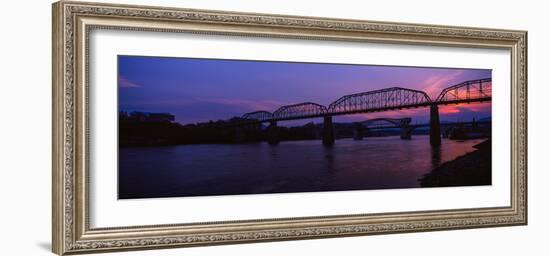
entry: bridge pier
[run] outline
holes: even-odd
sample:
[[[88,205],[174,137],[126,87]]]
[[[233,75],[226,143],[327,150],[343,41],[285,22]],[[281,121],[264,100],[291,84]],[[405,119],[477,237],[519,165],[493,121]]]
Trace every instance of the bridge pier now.
[[[441,143],[440,124],[438,106],[434,104],[430,106],[430,144],[433,146],[439,146]]]
[[[355,123],[354,126],[353,132],[353,136],[354,140],[363,140],[364,136],[363,130],[365,129],[361,123]]]
[[[276,121],[270,121],[270,123],[267,129],[267,139],[268,143],[272,145],[276,145],[279,144],[280,141],[278,129]]]
[[[404,140],[410,140],[411,138],[412,130],[410,126],[406,125],[407,126],[401,126],[400,129],[400,138]]]
[[[330,146],[334,144],[335,140],[334,128],[332,118],[332,116],[324,116],[323,131],[322,138],[324,146],[325,145]]]

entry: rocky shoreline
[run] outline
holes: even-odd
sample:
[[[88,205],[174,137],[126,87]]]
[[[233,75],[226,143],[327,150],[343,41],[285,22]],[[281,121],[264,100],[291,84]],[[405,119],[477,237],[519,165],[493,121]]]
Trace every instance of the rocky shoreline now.
[[[437,187],[460,186],[491,185],[491,140],[489,139],[474,146],[477,150],[459,157],[454,160],[441,165],[419,179],[421,187]]]

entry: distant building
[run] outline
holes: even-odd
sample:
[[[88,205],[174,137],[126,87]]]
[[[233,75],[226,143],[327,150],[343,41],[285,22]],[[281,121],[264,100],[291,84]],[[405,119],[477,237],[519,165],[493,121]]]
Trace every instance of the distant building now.
[[[160,113],[140,112],[136,111],[129,113],[121,111],[120,113],[119,111],[119,119],[121,120],[139,122],[150,122],[154,123],[171,122],[175,121],[175,116],[171,114],[167,113]]]

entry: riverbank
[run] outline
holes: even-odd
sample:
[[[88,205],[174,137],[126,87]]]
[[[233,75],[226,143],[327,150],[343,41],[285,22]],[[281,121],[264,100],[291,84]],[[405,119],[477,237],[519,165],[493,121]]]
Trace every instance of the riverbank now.
[[[490,139],[474,146],[477,150],[457,158],[449,162],[443,164],[433,170],[429,173],[425,175],[419,180],[422,187],[434,187],[457,186],[487,185],[491,185],[491,141]]]

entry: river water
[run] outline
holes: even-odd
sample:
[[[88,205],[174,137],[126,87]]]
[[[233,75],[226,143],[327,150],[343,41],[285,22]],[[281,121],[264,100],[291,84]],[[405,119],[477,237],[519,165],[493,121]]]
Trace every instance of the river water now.
[[[412,140],[402,140],[398,137],[370,137],[360,141],[349,139],[340,139],[331,147],[325,147],[320,140],[302,141],[284,141],[275,146],[264,143],[242,144],[187,145],[158,147],[124,148],[119,149],[119,199],[219,195],[352,190],[400,188],[410,188],[419,187],[418,179],[439,165],[475,150],[473,146],[484,140],[455,141],[443,139],[441,147],[433,148],[429,143],[429,136],[416,135]]]

